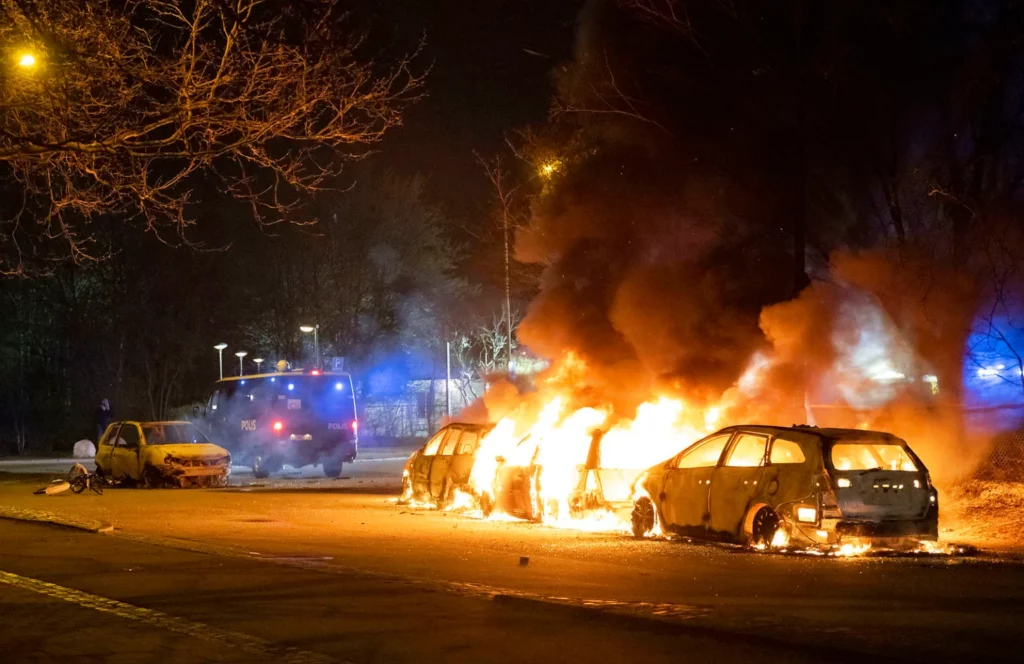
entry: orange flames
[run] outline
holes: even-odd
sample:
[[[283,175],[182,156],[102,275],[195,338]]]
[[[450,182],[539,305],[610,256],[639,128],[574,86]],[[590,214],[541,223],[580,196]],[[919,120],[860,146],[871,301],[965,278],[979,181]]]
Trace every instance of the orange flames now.
[[[714,429],[719,415],[717,407],[701,411],[674,397],[660,396],[641,404],[631,419],[618,416],[609,404],[573,405],[586,390],[580,387],[587,366],[571,353],[544,379],[539,393],[523,400],[517,407],[500,419],[492,431],[482,440],[470,478],[470,488],[478,498],[494,500],[499,470],[505,466],[532,468],[536,474],[534,502],[544,511],[539,516],[544,523],[573,529],[619,531],[628,528],[626,521],[607,512],[595,511],[583,515],[571,514],[571,497],[579,488],[592,455],[595,433],[601,433],[598,450],[599,468],[635,471],[623,475],[633,479],[641,471],[672,456]]]

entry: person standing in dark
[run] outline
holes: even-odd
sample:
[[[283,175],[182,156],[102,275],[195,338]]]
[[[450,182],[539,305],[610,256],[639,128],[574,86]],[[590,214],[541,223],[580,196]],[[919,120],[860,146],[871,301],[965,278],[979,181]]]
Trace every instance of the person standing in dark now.
[[[110,405],[109,400],[103,397],[96,411],[95,416],[96,431],[97,431],[96,440],[97,446],[106,429],[113,420],[113,416]]]

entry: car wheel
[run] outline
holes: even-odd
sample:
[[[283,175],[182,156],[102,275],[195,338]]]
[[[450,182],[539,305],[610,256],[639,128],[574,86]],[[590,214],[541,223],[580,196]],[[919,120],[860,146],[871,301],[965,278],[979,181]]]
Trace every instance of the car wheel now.
[[[144,487],[151,489],[160,488],[164,486],[164,478],[160,472],[151,466],[146,466],[143,471],[142,476],[142,483]]]
[[[323,466],[323,471],[326,477],[336,479],[341,476],[343,468],[343,464],[339,462],[330,462],[330,464],[325,463]]]
[[[656,514],[654,505],[650,498],[645,496],[638,499],[634,504],[631,516],[631,520],[632,532],[635,538],[640,539],[651,533],[654,529],[656,518]]]
[[[752,545],[757,546],[770,547],[774,539],[776,533],[780,525],[780,521],[775,511],[768,507],[761,507],[753,518],[751,531],[752,535]]]
[[[253,463],[252,468],[254,476],[259,479],[264,479],[270,476],[270,471],[268,466],[267,466],[262,457],[256,457]]]

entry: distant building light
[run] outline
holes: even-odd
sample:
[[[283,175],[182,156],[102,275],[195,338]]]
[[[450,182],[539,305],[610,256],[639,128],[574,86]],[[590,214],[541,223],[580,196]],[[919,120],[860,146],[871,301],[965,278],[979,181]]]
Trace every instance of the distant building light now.
[[[903,373],[890,368],[884,368],[873,373],[870,377],[879,382],[892,382],[902,380],[906,377]]]

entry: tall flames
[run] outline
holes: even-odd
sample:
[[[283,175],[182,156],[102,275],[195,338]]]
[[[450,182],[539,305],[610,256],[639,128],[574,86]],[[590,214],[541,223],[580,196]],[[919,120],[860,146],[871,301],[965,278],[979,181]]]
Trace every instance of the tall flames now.
[[[538,494],[531,497],[539,509],[533,518],[558,526],[574,528],[619,530],[627,527],[625,521],[600,512],[577,515],[571,502],[589,466],[633,472],[625,475],[634,478],[641,471],[672,456],[715,428],[720,411],[718,407],[696,408],[679,397],[661,395],[641,403],[630,417],[618,415],[611,403],[585,403],[595,398],[577,378],[586,373],[586,364],[571,352],[543,380],[539,391],[521,398],[504,414],[480,444],[470,478],[470,488],[478,500],[495,502],[500,469],[509,467],[522,468],[535,473],[530,488]]]

